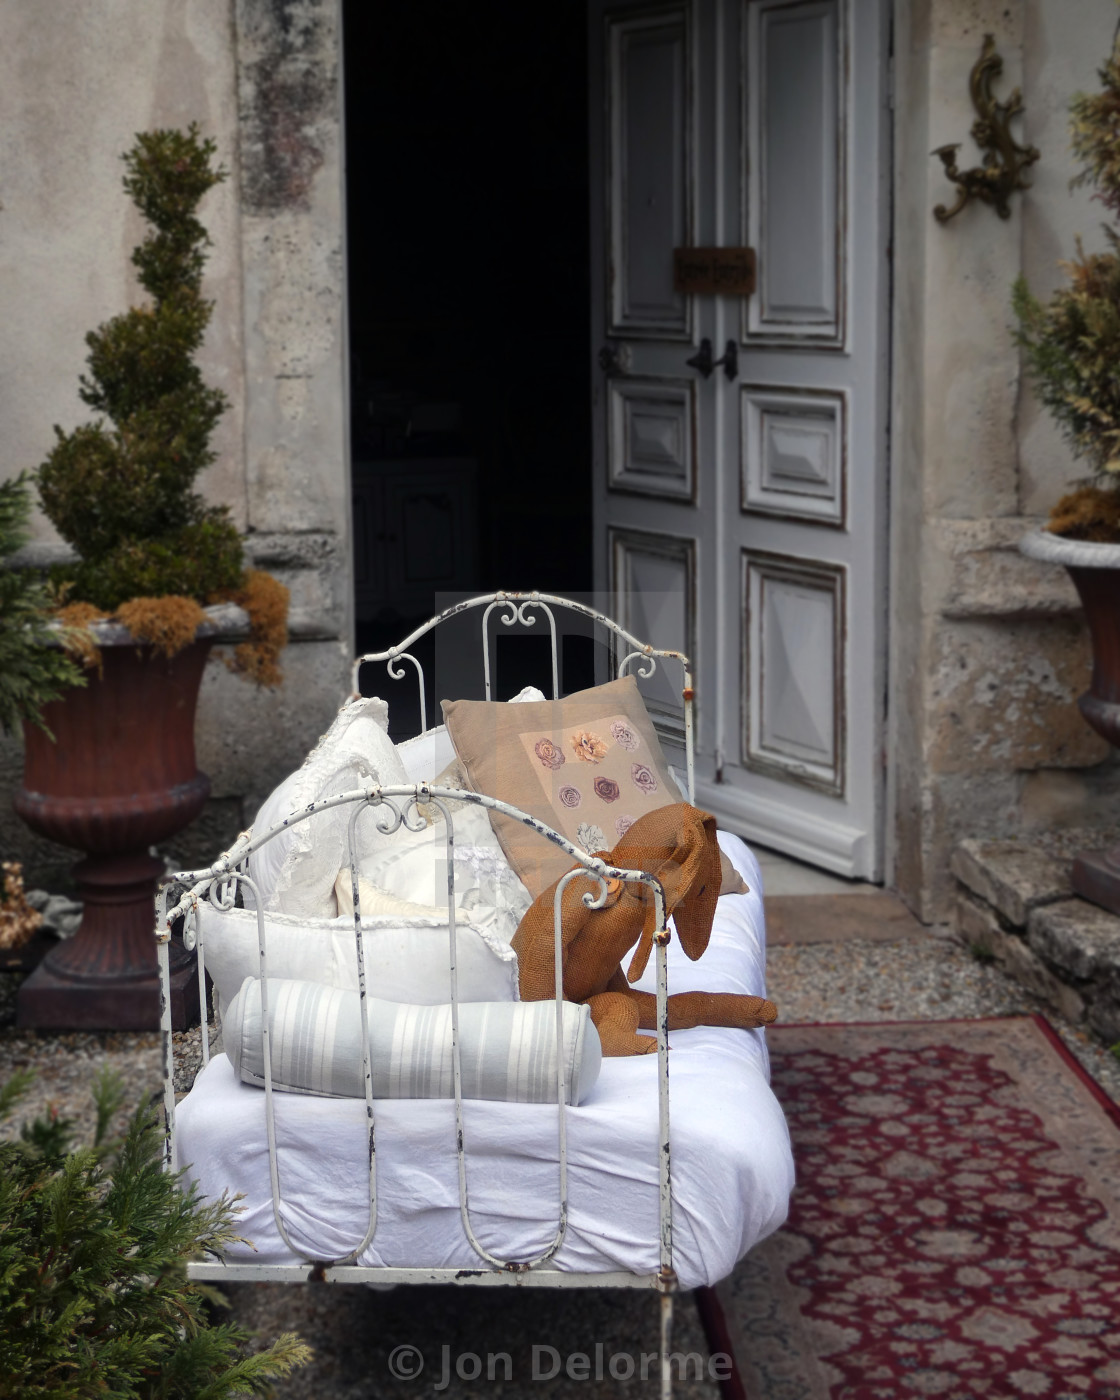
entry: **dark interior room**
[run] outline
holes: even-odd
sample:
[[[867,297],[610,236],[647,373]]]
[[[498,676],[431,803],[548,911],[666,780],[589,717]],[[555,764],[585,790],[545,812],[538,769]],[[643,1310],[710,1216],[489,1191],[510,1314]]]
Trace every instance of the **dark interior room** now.
[[[591,488],[586,17],[580,5],[528,10],[507,0],[483,0],[471,6],[348,0],[344,4],[348,227],[348,279],[359,650],[376,649],[401,639],[403,623],[426,618],[449,594],[527,588],[573,593],[591,588]]]

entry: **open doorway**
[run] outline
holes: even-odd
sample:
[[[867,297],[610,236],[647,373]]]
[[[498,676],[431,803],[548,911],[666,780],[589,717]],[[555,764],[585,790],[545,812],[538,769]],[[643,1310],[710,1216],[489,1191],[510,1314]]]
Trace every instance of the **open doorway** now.
[[[586,16],[580,5],[528,10],[510,0],[481,0],[472,6],[344,0],[349,306],[358,650],[378,650],[400,640],[410,622],[430,616],[438,593],[537,588],[573,593],[591,588],[590,340]]]

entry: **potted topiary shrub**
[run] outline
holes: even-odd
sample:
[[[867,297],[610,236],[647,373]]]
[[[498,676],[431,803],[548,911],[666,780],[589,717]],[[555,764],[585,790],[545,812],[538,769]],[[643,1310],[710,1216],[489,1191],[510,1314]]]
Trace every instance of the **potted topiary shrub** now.
[[[1059,424],[1078,457],[1085,461],[1092,474],[1056,503],[1045,528],[1031,533],[1020,544],[1025,555],[1066,566],[1083,604],[1092,640],[1093,668],[1090,688],[1078,701],[1087,722],[1113,746],[1120,746],[1120,333],[1120,231],[1112,224],[1105,224],[1106,250],[1088,255],[1078,242],[1075,257],[1064,265],[1069,281],[1044,304],[1034,297],[1021,277],[1014,290],[1014,307],[1019,323],[1017,339],[1038,396]],[[1120,38],[1100,73],[1102,91],[1078,96],[1072,101],[1072,148],[1084,166],[1075,183],[1088,183],[1114,219],[1120,218]],[[1076,892],[1120,914],[1120,851],[1078,855],[1071,875]]]
[[[37,474],[42,507],[76,557],[50,570],[50,584],[59,600],[60,642],[72,646],[78,633],[87,684],[43,705],[44,730],[25,723],[25,771],[15,808],[34,831],[87,853],[74,872],[85,910],[78,934],[55,949],[20,989],[18,1019],[24,1025],[98,1029],[155,1027],[159,1014],[151,898],[163,864],[149,852],[201,812],[210,783],[195,765],[194,717],[203,670],[215,640],[249,624],[249,636],[235,651],[232,664],[262,685],[279,681],[277,654],[286,641],[287,590],[268,575],[246,569],[240,536],[225,507],[206,503],[193,488],[199,472],[214,460],[210,436],[227,403],[222,391],[206,385],[194,360],[213,310],[200,291],[209,237],[195,214],[203,195],[226,176],[214,163],[216,144],[190,129],[142,133],[125,157],[124,188],[152,229],[131,257],[150,302],[114,317],[87,336],[89,374],[81,380],[81,399],[101,417],[67,433],[56,427],[57,442]],[[179,947],[174,982],[174,1022],[185,1025],[192,1005],[193,958]]]

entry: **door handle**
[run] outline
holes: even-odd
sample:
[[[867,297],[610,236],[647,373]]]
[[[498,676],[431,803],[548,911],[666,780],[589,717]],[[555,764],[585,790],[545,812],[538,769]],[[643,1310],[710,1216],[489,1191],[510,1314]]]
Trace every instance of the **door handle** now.
[[[705,379],[709,378],[716,367],[722,366],[727,380],[734,380],[738,375],[738,344],[730,338],[726,343],[724,355],[717,359],[713,359],[712,345],[708,338],[703,338],[698,353],[686,361],[687,365],[698,370]]]

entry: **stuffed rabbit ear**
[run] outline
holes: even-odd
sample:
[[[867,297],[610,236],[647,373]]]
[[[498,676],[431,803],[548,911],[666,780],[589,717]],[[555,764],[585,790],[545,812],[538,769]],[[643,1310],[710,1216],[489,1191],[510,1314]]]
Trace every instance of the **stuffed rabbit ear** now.
[[[645,971],[653,947],[653,925],[655,921],[652,910],[648,914],[628,969],[626,975],[627,981],[632,984],[639,979]]]
[[[684,803],[654,810],[638,820],[614,850],[612,860],[620,866],[632,865],[655,873],[662,884],[666,902],[666,915],[672,914],[683,949],[692,961],[700,957],[708,944],[722,877],[714,817]],[[635,982],[643,973],[651,956],[656,912],[651,902],[647,908],[641,936],[626,974],[628,982]]]
[[[678,899],[673,910],[674,923],[684,952],[689,959],[695,961],[702,955],[708,945],[722,878],[719,848],[715,835],[715,818],[692,808],[686,823],[683,858],[675,889]]]

